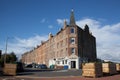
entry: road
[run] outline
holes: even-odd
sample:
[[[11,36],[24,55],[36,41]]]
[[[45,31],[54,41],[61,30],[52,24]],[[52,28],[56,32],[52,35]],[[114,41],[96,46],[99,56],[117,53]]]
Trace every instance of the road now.
[[[15,76],[0,76],[0,80],[120,80],[120,74],[118,74],[110,76],[105,76],[97,78],[86,78],[81,76],[82,71],[80,70],[46,70],[32,69],[26,69],[25,72],[19,73]]]
[[[82,72],[82,70],[44,70],[34,69],[30,70],[32,69],[26,69],[25,72],[23,72],[16,75],[21,76],[34,76],[38,77],[36,76],[43,77],[58,77],[71,76],[81,76]]]

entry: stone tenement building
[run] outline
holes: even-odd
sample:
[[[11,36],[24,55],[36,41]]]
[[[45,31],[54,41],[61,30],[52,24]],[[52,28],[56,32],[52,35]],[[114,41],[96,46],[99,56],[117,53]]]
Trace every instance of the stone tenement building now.
[[[70,21],[69,26],[66,21],[64,21],[64,25],[62,29],[54,36],[51,34],[49,34],[49,39],[46,41],[40,43],[42,44],[33,50],[29,52],[24,53],[22,56],[22,62],[26,64],[36,63],[39,64],[46,64],[48,66],[52,65],[63,66],[67,65],[70,70],[72,68],[79,69],[82,62],[91,62],[96,61],[96,39],[89,31],[89,29],[88,25],[85,25],[84,29],[83,29],[76,25],[73,11],[71,11]]]

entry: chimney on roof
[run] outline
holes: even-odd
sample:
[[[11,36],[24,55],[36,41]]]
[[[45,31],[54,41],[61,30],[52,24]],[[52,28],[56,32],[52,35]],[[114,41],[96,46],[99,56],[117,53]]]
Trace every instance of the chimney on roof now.
[[[65,29],[67,26],[67,22],[68,21],[64,20],[64,25],[63,29]]]
[[[89,28],[87,24],[86,24],[84,28],[84,31],[89,33]]]
[[[49,33],[49,38],[50,40],[53,36],[52,33]]]

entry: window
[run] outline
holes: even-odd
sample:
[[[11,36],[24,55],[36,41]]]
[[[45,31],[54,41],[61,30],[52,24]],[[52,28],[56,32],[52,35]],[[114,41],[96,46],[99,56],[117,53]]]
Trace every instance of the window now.
[[[75,48],[71,48],[71,53],[74,54],[75,52]]]
[[[75,33],[74,28],[71,28],[71,33]]]
[[[66,43],[65,41],[66,45],[68,43],[68,39],[66,37]]]
[[[57,64],[60,64],[60,61],[57,61]]]
[[[67,60],[65,60],[65,64],[67,64]]]
[[[67,49],[66,47],[66,51],[67,53]]]
[[[61,42],[61,48],[63,45],[63,39]]]
[[[63,59],[62,64],[64,64],[64,60]]]
[[[61,51],[61,55],[63,52],[63,48]]]
[[[59,48],[59,43],[57,43],[57,48]]]
[[[70,38],[70,42],[71,44],[75,44],[75,38]]]

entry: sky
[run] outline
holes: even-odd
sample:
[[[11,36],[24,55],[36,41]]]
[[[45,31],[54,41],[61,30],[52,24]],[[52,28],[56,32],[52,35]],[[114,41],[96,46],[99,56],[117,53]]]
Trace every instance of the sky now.
[[[6,46],[6,41],[7,43],[7,51],[8,53],[13,52],[15,52],[18,57],[25,52],[28,51],[41,44],[41,41],[44,41],[48,39],[48,34],[51,33],[55,35],[63,26],[63,22],[66,18],[67,24],[69,24],[71,10],[73,9],[76,22],[76,23],[79,27],[84,28],[85,23],[86,25],[87,23],[92,33],[96,38],[97,48],[97,57],[101,59],[108,60],[116,62],[120,62],[120,4],[119,6],[120,0],[0,0],[0,48],[3,52],[4,54]]]

